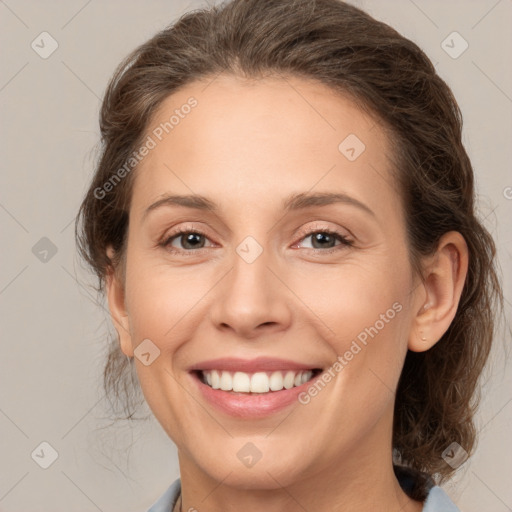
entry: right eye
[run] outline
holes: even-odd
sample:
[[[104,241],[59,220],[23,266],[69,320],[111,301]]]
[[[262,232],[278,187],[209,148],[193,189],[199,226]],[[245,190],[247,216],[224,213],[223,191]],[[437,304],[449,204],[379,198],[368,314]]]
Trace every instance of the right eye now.
[[[183,228],[171,234],[160,244],[174,253],[179,253],[195,251],[204,248],[204,241],[208,240],[205,234],[199,231],[186,228]],[[175,249],[177,241],[182,246]]]

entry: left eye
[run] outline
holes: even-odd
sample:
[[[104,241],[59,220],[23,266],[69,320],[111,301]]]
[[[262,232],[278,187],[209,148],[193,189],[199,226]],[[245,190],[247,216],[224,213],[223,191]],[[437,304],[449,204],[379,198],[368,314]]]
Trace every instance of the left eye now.
[[[312,242],[312,246],[306,248],[318,249],[322,249],[324,248],[329,249],[334,247],[337,245],[350,245],[350,243],[345,237],[338,233],[325,230],[320,231],[315,231],[308,234],[301,240],[311,238]],[[340,240],[340,244],[336,244],[336,240]]]

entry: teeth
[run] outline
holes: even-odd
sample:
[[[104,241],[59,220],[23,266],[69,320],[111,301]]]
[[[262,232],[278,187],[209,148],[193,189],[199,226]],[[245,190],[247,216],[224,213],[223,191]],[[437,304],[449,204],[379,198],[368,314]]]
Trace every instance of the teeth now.
[[[219,389],[220,387],[220,378],[219,373],[215,370],[214,369],[211,373],[211,385],[213,389]]]
[[[240,392],[251,392],[251,379],[249,375],[245,373],[241,372],[236,372],[233,377],[233,390]]]
[[[278,371],[272,373],[269,380],[269,384],[270,390],[274,391],[278,391],[283,389],[284,385],[282,373]]]
[[[221,373],[220,382],[220,389],[225,391],[229,391],[233,389],[233,379],[230,373],[225,371]]]
[[[284,387],[287,389],[293,388],[294,384],[295,372],[291,371],[288,371],[285,376],[284,381]]]
[[[234,372],[215,370],[202,371],[202,381],[214,389],[220,389],[225,391],[229,391],[250,393],[266,393],[270,391],[279,391],[283,389],[290,389],[295,386],[299,386],[305,383],[311,379],[313,375],[312,370],[304,371],[283,371],[247,373],[238,371]]]
[[[269,379],[265,372],[258,372],[253,374],[251,378],[251,382],[250,386],[251,392],[258,393],[264,393],[268,392],[270,388],[269,385]]]

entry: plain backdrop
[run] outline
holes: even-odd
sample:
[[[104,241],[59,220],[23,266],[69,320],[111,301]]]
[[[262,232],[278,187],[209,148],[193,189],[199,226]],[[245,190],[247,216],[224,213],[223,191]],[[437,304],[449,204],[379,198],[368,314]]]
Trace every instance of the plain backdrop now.
[[[154,419],[110,425],[101,385],[108,320],[101,303],[86,284],[92,280],[79,264],[74,243],[74,219],[93,169],[100,100],[113,69],[128,52],[188,10],[206,5],[198,1],[57,0],[53,1],[0,0],[0,45],[2,49],[0,83],[1,141],[0,221],[2,232],[2,250],[0,270],[0,302],[2,329],[0,368],[0,510],[5,512],[144,511],[179,475],[175,447]],[[512,69],[512,0],[449,1],[441,0],[352,0],[375,17],[386,22],[423,48],[454,92],[464,115],[464,141],[476,171],[480,214],[497,241],[506,297],[511,298],[512,200]],[[461,467],[456,478],[444,487],[464,512],[504,512],[512,509],[511,472],[512,375],[504,348],[511,341],[503,334],[498,338],[484,384],[482,404],[478,414],[479,444],[475,455]],[[57,458],[46,470],[41,467],[37,455],[43,453]],[[40,54],[52,50],[52,44],[59,47],[45,59]]]

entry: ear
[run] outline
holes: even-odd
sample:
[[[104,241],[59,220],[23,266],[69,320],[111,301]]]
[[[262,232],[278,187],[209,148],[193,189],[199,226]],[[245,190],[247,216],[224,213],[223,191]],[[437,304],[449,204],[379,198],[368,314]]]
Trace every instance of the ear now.
[[[466,277],[468,266],[468,247],[463,237],[459,232],[451,231],[446,233],[441,237],[435,254],[426,262],[424,280],[418,290],[416,304],[416,314],[409,337],[408,347],[411,351],[420,352],[428,350],[437,343],[448,329],[456,314]]]
[[[129,318],[125,303],[125,295],[124,284],[122,283],[118,274],[113,268],[109,268],[106,279],[106,292],[110,314],[118,335],[121,350],[126,356],[131,357],[134,355],[132,341],[129,326]],[[113,261],[114,251],[110,245],[107,249],[107,254],[110,260]]]

